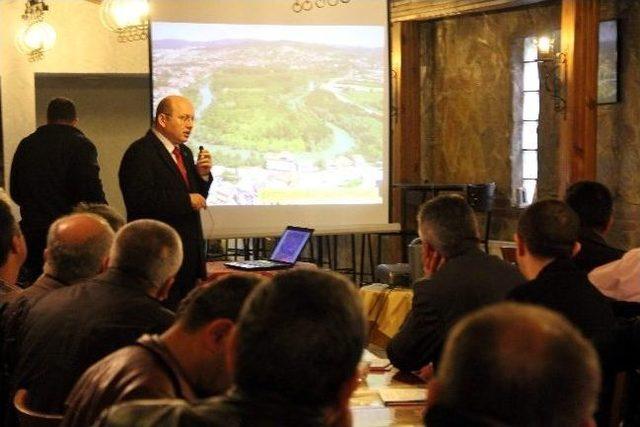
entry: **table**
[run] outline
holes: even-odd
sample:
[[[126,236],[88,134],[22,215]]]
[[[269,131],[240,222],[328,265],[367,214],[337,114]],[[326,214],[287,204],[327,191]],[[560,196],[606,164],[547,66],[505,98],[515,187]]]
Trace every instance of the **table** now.
[[[245,270],[233,269],[228,267],[223,264],[227,261],[210,261],[206,263],[207,277],[207,282],[211,281],[232,273],[245,272],[250,272]],[[277,270],[265,270],[253,271],[253,273],[259,274],[265,277],[270,278],[283,271],[287,271],[290,269],[281,269]],[[316,269],[317,267],[315,264],[307,262],[297,262],[293,268],[297,269],[299,268]]]
[[[369,323],[370,331],[369,342],[385,348],[389,341],[398,331],[411,308],[413,296],[413,290],[406,288],[389,288],[388,285],[380,284],[374,284],[360,288],[360,292],[366,317]]]
[[[382,373],[371,372],[354,393],[350,403],[354,427],[379,427],[396,426],[413,427],[424,426],[423,419],[424,404],[420,404],[404,406],[384,406],[376,392],[381,388],[389,387],[398,388],[425,388],[426,386],[423,382],[413,375],[400,373],[396,368],[390,371]]]

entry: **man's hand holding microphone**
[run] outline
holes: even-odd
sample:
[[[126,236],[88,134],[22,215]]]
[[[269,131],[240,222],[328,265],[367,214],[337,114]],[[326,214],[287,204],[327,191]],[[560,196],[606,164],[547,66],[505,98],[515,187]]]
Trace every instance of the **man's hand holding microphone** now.
[[[200,145],[196,163],[196,168],[198,173],[203,179],[208,180],[212,165],[212,160],[211,153],[202,146]],[[197,193],[189,193],[191,205],[194,210],[206,209],[206,200],[201,194]]]

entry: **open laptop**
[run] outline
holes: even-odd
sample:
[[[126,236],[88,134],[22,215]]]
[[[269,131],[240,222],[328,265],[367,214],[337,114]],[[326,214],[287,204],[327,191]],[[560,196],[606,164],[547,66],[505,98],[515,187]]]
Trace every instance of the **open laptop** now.
[[[313,229],[291,226],[287,226],[279,239],[268,260],[255,260],[241,261],[225,262],[224,265],[231,268],[250,271],[284,269],[293,266],[297,261],[303,249],[313,233]]]

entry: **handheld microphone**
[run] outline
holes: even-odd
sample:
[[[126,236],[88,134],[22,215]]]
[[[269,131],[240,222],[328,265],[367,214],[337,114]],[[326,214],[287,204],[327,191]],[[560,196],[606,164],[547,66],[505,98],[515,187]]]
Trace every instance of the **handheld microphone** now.
[[[201,156],[201,154],[204,150],[204,147],[201,145],[200,144],[198,154],[198,158],[202,157]]]

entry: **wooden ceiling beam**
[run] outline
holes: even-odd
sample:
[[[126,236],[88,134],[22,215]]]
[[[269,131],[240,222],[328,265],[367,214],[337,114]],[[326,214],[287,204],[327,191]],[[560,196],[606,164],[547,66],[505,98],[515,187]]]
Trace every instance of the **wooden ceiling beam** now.
[[[522,6],[540,3],[548,0],[391,0],[391,21],[395,22],[417,20],[428,20],[469,13],[483,12]]]

